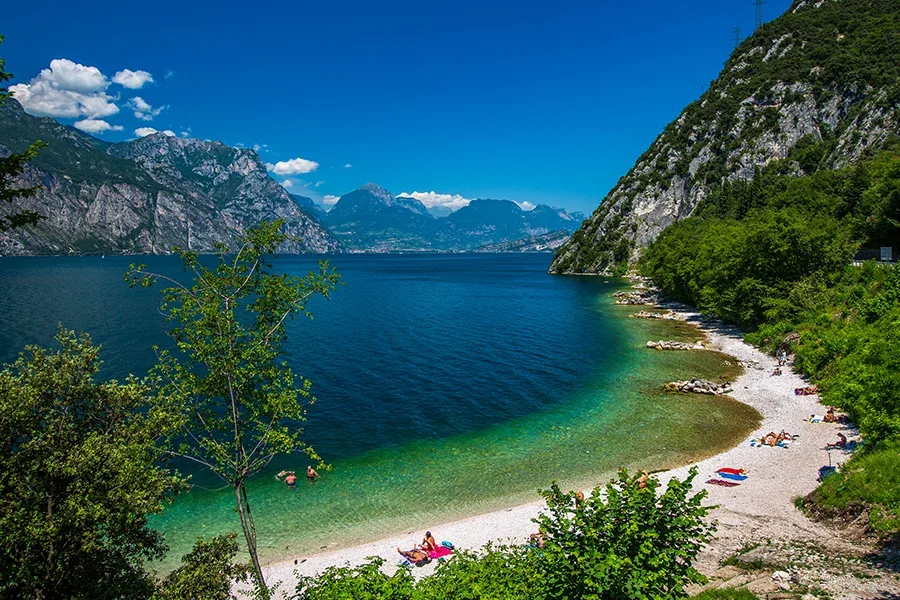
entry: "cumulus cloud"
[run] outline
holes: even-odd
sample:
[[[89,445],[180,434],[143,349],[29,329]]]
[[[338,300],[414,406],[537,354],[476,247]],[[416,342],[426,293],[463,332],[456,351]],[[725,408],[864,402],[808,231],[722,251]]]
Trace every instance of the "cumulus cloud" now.
[[[151,73],[141,70],[133,71],[128,68],[118,72],[113,76],[112,81],[129,89],[141,89],[145,84],[154,82]]]
[[[151,127],[141,127],[136,129],[135,129],[134,133],[139,137],[143,137],[157,133],[159,133],[159,131]],[[164,130],[160,132],[169,137],[177,137],[173,131],[169,130]]]
[[[280,184],[285,188],[291,188],[293,185],[293,181],[289,179],[284,181]]]
[[[188,131],[182,131],[181,133],[181,137],[184,138],[188,138],[190,134]]]
[[[259,153],[262,151],[268,151],[268,144],[259,144],[257,143],[252,146],[252,148],[255,152]]]
[[[301,158],[295,158],[287,161],[280,161],[274,164],[270,163],[266,164],[267,169],[278,175],[292,175],[309,173],[314,171],[319,167],[319,163]]]
[[[331,195],[325,195],[323,198],[322,203],[327,206],[330,206],[336,204],[340,198],[339,196]]]
[[[352,164],[348,163],[344,165],[343,168],[352,168]]]
[[[89,133],[101,133],[107,131],[119,131],[123,129],[123,127],[118,125],[112,125],[104,120],[96,119],[87,119],[78,121],[73,124],[76,128]]]
[[[441,194],[434,191],[428,192],[421,192],[415,191],[411,193],[404,192],[397,196],[417,199],[428,208],[444,208],[453,211],[457,210],[469,204],[471,200],[457,194]]]
[[[85,117],[97,119],[116,114],[119,110],[114,98],[105,93],[110,81],[95,67],[82,65],[67,59],[53,59],[48,69],[44,69],[28,83],[14,85],[9,88],[28,113],[34,115],[70,118]]]
[[[162,106],[155,109],[140,96],[136,96],[128,101],[128,106],[133,109],[135,117],[141,120],[148,121],[152,121],[154,117],[158,116],[168,106]]]
[[[525,201],[520,202],[516,201],[516,204],[524,211],[530,211],[534,209],[535,205],[531,202]]]

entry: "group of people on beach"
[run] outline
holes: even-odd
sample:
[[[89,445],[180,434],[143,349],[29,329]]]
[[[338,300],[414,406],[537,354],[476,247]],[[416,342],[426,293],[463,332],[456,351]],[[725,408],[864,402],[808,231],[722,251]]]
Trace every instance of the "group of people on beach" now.
[[[276,479],[280,481],[283,480],[286,485],[290,488],[296,487],[297,477],[295,471],[283,470],[276,475]],[[316,470],[310,465],[308,465],[306,474],[309,481],[311,482],[320,477]]]

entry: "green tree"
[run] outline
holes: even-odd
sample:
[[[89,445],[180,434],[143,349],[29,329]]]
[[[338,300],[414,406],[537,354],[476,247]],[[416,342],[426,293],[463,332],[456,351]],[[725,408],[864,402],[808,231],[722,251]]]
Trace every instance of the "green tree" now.
[[[160,512],[167,498],[182,485],[180,479],[158,466],[159,453],[155,437],[158,426],[142,408],[147,405],[148,387],[130,376],[124,383],[94,381],[100,365],[99,350],[86,335],[77,338],[74,332],[60,331],[56,339],[62,348],[52,351],[30,346],[13,366],[0,371],[0,585],[2,597],[33,598],[147,598],[156,582],[143,568],[143,560],[162,558],[165,548],[161,535],[147,526],[147,515]]]
[[[246,581],[249,571],[249,565],[233,563],[238,551],[235,533],[222,536],[216,536],[208,541],[200,537],[191,552],[182,558],[182,565],[167,576],[160,584],[152,600],[229,600],[233,598],[232,587],[234,581]]]
[[[23,152],[0,158],[0,203],[9,204],[17,198],[28,198],[35,197],[41,187],[15,188],[11,187],[13,180],[23,172],[27,163],[36,157],[40,149],[46,146],[45,142],[35,141]],[[27,210],[0,215],[0,231],[5,231],[26,225],[33,225],[46,218],[33,210]],[[14,95],[3,85],[12,79],[14,74],[5,71],[5,59],[0,58],[0,105]],[[0,43],[4,41],[4,36],[0,36]]]
[[[704,520],[712,508],[702,505],[705,489],[691,496],[692,482],[698,471],[694,467],[685,481],[672,479],[663,493],[657,495],[658,479],[630,476],[623,468],[617,480],[609,483],[604,490],[596,487],[589,498],[577,503],[574,493],[563,493],[556,484],[543,493],[549,511],[536,519],[547,540],[542,550],[544,558],[540,565],[547,598],[590,598],[616,600],[653,598],[661,600],[687,597],[685,586],[707,581],[691,564],[716,529]]]
[[[194,276],[190,288],[172,279],[133,265],[126,277],[132,285],[149,286],[162,279],[174,285],[164,290],[161,310],[175,326],[169,333],[177,347],[177,352],[162,351],[153,373],[160,388],[153,412],[167,420],[167,433],[175,443],[170,452],[207,468],[232,487],[259,594],[268,594],[258,555],[256,531],[245,484],[250,477],[268,465],[276,455],[303,451],[316,461],[319,457],[301,440],[307,405],[314,403],[310,380],[296,376],[285,360],[286,321],[307,312],[306,303],[317,294],[327,298],[340,279],[326,261],[319,264],[319,270],[300,277],[274,273],[268,257],[288,237],[281,232],[281,220],[251,228],[241,239],[238,252],[230,256],[225,245],[217,245],[218,264],[211,268],[204,266],[195,252],[180,252],[185,270]]]

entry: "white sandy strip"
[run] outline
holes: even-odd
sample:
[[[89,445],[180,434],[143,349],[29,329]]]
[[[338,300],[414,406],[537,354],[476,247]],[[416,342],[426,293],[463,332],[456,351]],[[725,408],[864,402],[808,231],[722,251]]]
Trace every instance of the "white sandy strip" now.
[[[700,472],[694,486],[709,489],[709,503],[720,506],[713,515],[720,523],[716,540],[703,561],[712,569],[721,556],[737,549],[745,539],[766,537],[781,539],[820,539],[829,533],[803,516],[793,505],[794,498],[807,494],[817,486],[818,467],[830,462],[824,445],[837,439],[836,433],[842,426],[831,424],[810,424],[805,421],[811,415],[824,413],[817,396],[795,396],[794,389],[808,384],[785,367],[783,376],[770,376],[776,364],[775,360],[742,341],[737,330],[701,324],[697,314],[684,311],[681,316],[700,325],[708,335],[710,347],[752,364],[734,384],[733,397],[753,407],[763,415],[761,427],[751,435],[757,438],[768,432],[786,430],[801,437],[788,448],[750,447],[748,438],[730,450],[697,463]],[[269,565],[265,569],[268,583],[282,581],[282,591],[293,591],[298,575],[313,575],[330,566],[359,565],[371,556],[384,557],[391,572],[399,562],[398,547],[407,549],[422,539],[424,531],[409,531],[402,534],[366,544],[299,558]],[[438,541],[449,540],[460,548],[477,549],[489,542],[524,542],[536,528],[532,521],[543,504],[535,502],[434,527],[432,532]],[[721,467],[746,468],[751,474],[740,486],[728,488],[704,484]],[[659,475],[663,482],[674,476],[682,479],[690,469],[689,465]],[[432,573],[436,562],[413,571],[418,576]],[[848,458],[843,452],[832,452],[832,461],[841,462]]]

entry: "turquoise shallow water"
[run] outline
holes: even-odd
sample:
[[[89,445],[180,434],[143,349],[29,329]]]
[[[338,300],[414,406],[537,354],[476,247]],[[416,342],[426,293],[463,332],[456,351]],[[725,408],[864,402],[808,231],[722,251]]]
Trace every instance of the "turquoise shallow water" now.
[[[624,284],[595,277],[554,277],[546,274],[547,255],[413,255],[405,256],[339,256],[332,259],[347,281],[330,302],[313,303],[314,320],[292,323],[289,349],[294,367],[312,380],[319,401],[311,410],[306,437],[333,467],[320,481],[288,490],[272,476],[284,467],[302,470],[307,462],[287,457],[250,483],[263,558],[271,560],[417,528],[537,498],[536,490],[555,480],[572,487],[599,483],[621,466],[663,468],[727,447],[749,430],[757,416],[751,409],[723,398],[668,396],[658,391],[664,381],[694,375],[714,377],[731,368],[726,357],[713,353],[651,352],[643,347],[647,339],[682,337],[696,340],[696,332],[669,324],[625,319],[631,309],[614,306],[610,294]],[[104,346],[106,376],[145,371],[152,363],[151,344],[165,344],[164,322],[155,309],[158,298],[152,290],[128,290],[121,280],[128,258],[40,258],[0,260],[0,310],[15,317],[0,334],[2,358],[9,361],[24,343],[48,343],[58,323],[91,332]],[[239,530],[233,494],[202,473],[194,473],[195,488],[152,522],[166,533],[174,559],[190,548],[197,535]],[[313,266],[314,259],[301,257],[282,260],[284,269],[301,272]],[[151,257],[154,268],[180,274],[176,261],[169,257]]]

